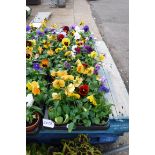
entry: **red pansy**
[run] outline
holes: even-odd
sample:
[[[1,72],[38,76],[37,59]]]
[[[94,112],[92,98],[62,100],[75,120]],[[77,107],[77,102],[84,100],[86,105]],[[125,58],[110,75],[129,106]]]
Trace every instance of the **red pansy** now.
[[[83,86],[82,84],[79,88],[79,94],[82,96],[86,96],[89,91],[89,86],[85,84]]]
[[[64,36],[63,34],[58,34],[57,39],[59,41],[63,41],[61,40],[65,37]]]

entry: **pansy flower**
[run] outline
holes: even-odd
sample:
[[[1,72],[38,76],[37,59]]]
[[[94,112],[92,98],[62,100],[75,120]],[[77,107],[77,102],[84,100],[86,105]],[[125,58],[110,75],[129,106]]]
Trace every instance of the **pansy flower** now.
[[[70,39],[66,38],[63,38],[62,40],[62,44],[67,47],[70,45]]]
[[[74,81],[73,83],[75,87],[79,87],[80,83],[81,84],[83,80],[82,78],[77,76]]]
[[[65,87],[65,83],[64,80],[59,80],[57,79],[53,81],[53,87],[57,89],[59,89]]]
[[[83,28],[84,31],[87,32],[89,31],[89,26],[87,25],[86,24]]]
[[[89,90],[89,86],[85,84],[79,87],[79,94],[82,96],[86,96],[88,94]]]
[[[39,69],[40,71],[40,64],[36,62],[34,62],[33,65],[33,69],[38,71]]]
[[[26,40],[26,46],[32,47],[33,44],[32,41],[28,40]]]
[[[30,51],[26,51],[26,59],[30,60],[32,56],[32,52]]]
[[[30,31],[31,29],[31,28],[28,24],[26,27],[26,31]]]
[[[55,100],[61,100],[61,95],[58,93],[52,93],[52,99]]]
[[[59,35],[58,33],[57,40],[61,42],[64,37],[64,35],[60,33]]]
[[[102,84],[99,88],[99,91],[102,92],[103,92],[107,93],[111,90],[104,85],[106,84]]]
[[[54,53],[55,52],[51,49],[47,51],[47,54],[50,56],[52,56]]]
[[[64,32],[68,33],[69,29],[69,27],[68,26],[64,26],[63,29]]]
[[[44,67],[42,68],[47,67],[48,67],[49,63],[48,59],[44,59],[42,60],[41,61],[41,67]]]
[[[86,98],[95,106],[97,105],[97,103],[93,95],[91,95]]]

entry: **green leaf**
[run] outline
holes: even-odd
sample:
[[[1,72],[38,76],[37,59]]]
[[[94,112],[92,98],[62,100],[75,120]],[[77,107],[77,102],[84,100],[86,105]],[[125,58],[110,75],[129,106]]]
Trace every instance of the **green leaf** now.
[[[65,124],[68,123],[69,119],[69,115],[67,113],[65,116],[65,119],[63,123]]]
[[[93,121],[94,121],[94,123],[98,125],[99,123],[100,125],[100,119],[96,117],[95,117]]]
[[[74,123],[73,122],[69,124],[68,127],[68,132],[72,132],[72,131],[74,128]]]
[[[91,121],[86,119],[84,119],[83,122],[85,127],[90,127],[91,125]]]
[[[63,122],[63,117],[60,116],[55,118],[55,122],[58,124],[62,124]]]

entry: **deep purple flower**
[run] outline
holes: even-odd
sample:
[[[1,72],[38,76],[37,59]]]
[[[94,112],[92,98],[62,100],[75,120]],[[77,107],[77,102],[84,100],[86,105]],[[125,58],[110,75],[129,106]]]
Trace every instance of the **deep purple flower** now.
[[[42,32],[38,29],[39,30],[36,30],[37,35],[42,36],[44,35],[44,32]]]
[[[38,71],[39,69],[40,71],[40,64],[35,62],[34,64],[33,62],[33,68]]]
[[[103,92],[108,93],[110,91],[109,88],[108,88],[103,84],[102,84],[99,89],[100,92],[105,91]]]
[[[31,28],[28,24],[26,27],[26,31],[30,31],[31,29]]]
[[[65,68],[70,69],[71,67],[71,66],[66,60],[64,63]]]
[[[48,27],[47,29],[46,27],[44,30],[44,33],[48,33],[49,31]]]
[[[94,50],[90,47],[92,46],[86,45],[83,47],[86,49],[87,53],[90,53]]]
[[[84,31],[87,32],[89,31],[89,26],[85,25],[83,28]]]

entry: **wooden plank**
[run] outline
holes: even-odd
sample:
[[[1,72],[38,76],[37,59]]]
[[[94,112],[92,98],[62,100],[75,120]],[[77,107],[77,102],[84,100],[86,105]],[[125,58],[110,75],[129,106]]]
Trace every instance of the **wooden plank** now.
[[[115,120],[116,119],[128,118],[129,116],[129,100],[128,93],[127,91],[124,83],[114,62],[108,49],[104,41],[97,41],[96,44],[96,49],[99,53],[103,53],[106,55],[106,59],[105,60],[102,64],[104,69],[104,73],[103,74],[107,79],[107,83],[110,89],[110,93],[106,95],[107,99],[113,104],[114,104],[114,107],[112,109]]]

